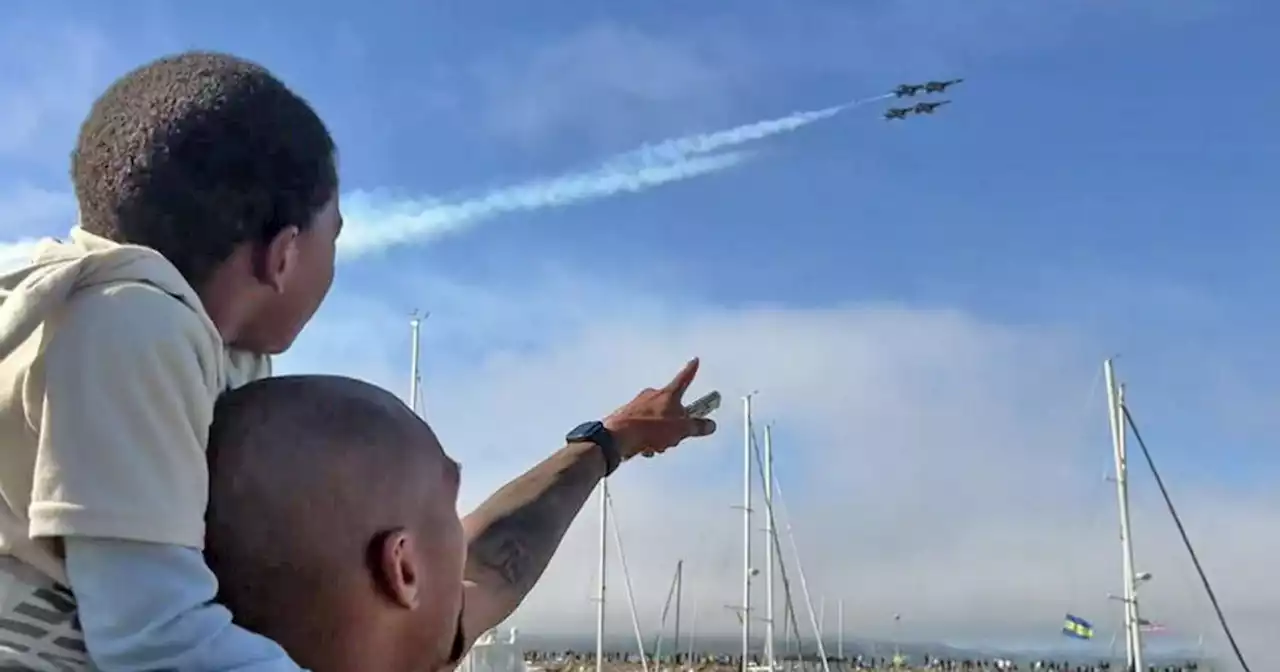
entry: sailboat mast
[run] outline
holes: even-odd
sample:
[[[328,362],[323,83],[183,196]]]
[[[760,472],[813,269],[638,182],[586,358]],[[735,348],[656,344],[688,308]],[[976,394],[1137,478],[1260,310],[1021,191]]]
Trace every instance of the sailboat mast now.
[[[1136,579],[1130,522],[1126,440],[1127,428],[1123,410],[1123,388],[1116,383],[1112,360],[1105,360],[1104,367],[1108,398],[1110,423],[1114,453],[1122,551],[1124,620],[1124,627],[1126,635],[1126,661],[1129,670],[1145,670],[1143,658],[1140,623],[1137,606]]]
[[[692,614],[692,618],[688,643],[688,651],[686,663],[690,671],[695,668],[695,650],[697,635],[697,631],[699,604],[699,600],[700,594],[695,593],[693,597]]]
[[[675,613],[673,643],[672,649],[674,656],[678,657],[680,650],[681,614],[683,585],[683,560],[678,560],[676,569],[675,600]]]
[[[840,598],[837,602],[837,657],[842,663],[844,660],[844,600]]]
[[[599,545],[596,625],[596,655],[595,662],[596,672],[603,672],[604,666],[604,633],[606,614],[606,603],[605,599],[606,581],[608,526],[608,483],[607,478],[601,481],[599,497],[600,504],[599,519]]]
[[[1138,596],[1139,585],[1151,575],[1137,573],[1133,552],[1132,532],[1130,527],[1129,533],[1125,535],[1128,548],[1130,570],[1133,574],[1132,581],[1133,587],[1128,605],[1131,615],[1131,632],[1130,637],[1133,643],[1135,671],[1147,669],[1144,665],[1143,638],[1143,620],[1140,614],[1140,602]],[[1118,405],[1117,414],[1121,423],[1120,445],[1125,465],[1125,481],[1126,501],[1128,498],[1127,445],[1127,418],[1124,414],[1125,402],[1125,384],[1118,384]]]
[[[743,516],[743,560],[741,630],[741,672],[747,671],[750,643],[751,602],[751,521],[752,457],[753,459],[752,443],[753,435],[751,410],[752,394],[748,394],[743,398],[744,410],[744,459]]]
[[[410,319],[411,333],[411,367],[408,404],[415,413],[422,411],[419,407],[421,377],[420,372],[420,336],[422,319],[415,310]]]
[[[775,594],[774,584],[775,566],[775,543],[776,531],[774,525],[773,492],[773,459],[771,433],[771,425],[766,424],[764,431],[763,460],[763,470],[765,514],[766,555],[765,560],[765,615],[764,619],[766,631],[765,646],[765,656],[770,672],[776,669],[775,636],[775,608],[774,604]]]

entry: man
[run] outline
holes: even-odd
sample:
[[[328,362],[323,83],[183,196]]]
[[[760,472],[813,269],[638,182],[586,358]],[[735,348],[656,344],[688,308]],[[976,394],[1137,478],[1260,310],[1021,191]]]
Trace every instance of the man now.
[[[689,437],[710,435],[716,428],[711,420],[688,418],[681,398],[698,372],[694,359],[663,389],[647,389],[603,421],[584,423],[569,433],[564,447],[500,490],[461,521],[455,511],[461,468],[445,454],[430,428],[393,395],[365,383],[339,377],[299,376],[259,380],[224,396],[216,408],[209,446],[211,485],[205,556],[221,583],[219,597],[243,627],[276,640],[301,665],[314,672],[433,672],[453,668],[478,636],[501,622],[517,608],[544,571],[569,526],[598,482],[634,455],[660,453]]]

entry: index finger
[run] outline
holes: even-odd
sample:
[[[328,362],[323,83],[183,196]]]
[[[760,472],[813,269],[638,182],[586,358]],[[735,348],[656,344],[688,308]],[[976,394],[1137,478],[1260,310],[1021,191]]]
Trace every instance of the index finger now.
[[[694,357],[685,366],[664,389],[675,396],[677,400],[681,399],[683,395],[695,378],[699,368],[700,362],[699,358]]]

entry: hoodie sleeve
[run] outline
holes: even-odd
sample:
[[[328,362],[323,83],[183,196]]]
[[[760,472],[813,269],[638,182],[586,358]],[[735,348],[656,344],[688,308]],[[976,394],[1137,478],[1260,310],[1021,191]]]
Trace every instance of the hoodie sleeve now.
[[[215,602],[218,584],[200,552],[189,548],[104,539],[71,538],[66,541],[67,569],[77,601],[84,639],[96,670],[103,672],[136,672],[142,670],[165,670],[177,672],[303,672],[279,645],[234,624],[229,610]]]
[[[221,365],[221,344],[214,342],[200,316],[179,300],[148,284],[126,283],[79,291],[54,326],[45,356],[45,383],[29,516],[31,537],[95,537],[202,548],[208,492],[208,473],[205,453]]]

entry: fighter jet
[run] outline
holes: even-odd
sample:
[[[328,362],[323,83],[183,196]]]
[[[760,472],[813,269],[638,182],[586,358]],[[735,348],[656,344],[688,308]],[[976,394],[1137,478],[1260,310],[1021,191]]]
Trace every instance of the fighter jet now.
[[[941,100],[943,101],[931,102],[922,102],[909,109],[908,110],[916,114],[933,114],[935,110],[939,107],[950,103],[950,100]]]
[[[898,97],[914,96],[927,86],[923,84],[902,84],[895,88],[892,92]]]
[[[958,79],[939,81],[929,81],[923,85],[925,93],[938,93],[945,92],[948,87],[963,82],[963,78],[958,78]]]
[[[908,114],[913,112],[914,108],[909,107],[905,108],[890,108],[883,115],[885,120],[905,119]]]

